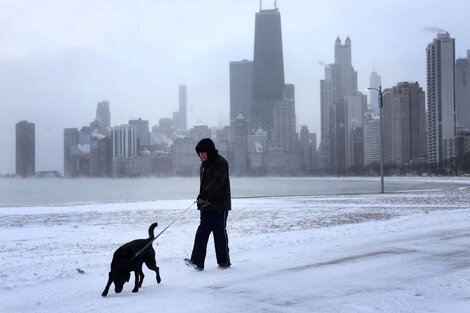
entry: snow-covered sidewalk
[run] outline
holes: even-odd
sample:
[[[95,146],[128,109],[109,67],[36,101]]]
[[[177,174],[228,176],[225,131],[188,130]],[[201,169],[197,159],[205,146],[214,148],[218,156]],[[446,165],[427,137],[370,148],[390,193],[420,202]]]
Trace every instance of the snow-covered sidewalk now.
[[[156,285],[153,273],[144,267],[145,280],[138,294],[131,293],[133,277],[120,295],[111,289],[107,299],[100,296],[105,285],[113,252],[120,245],[133,239],[146,237],[148,226],[155,221],[159,221],[158,233],[190,204],[191,200],[53,207],[3,208],[0,212],[0,312],[281,312],[470,312],[470,188],[452,190],[417,192],[376,195],[234,199],[228,229],[233,267],[224,271],[217,269],[212,241],[209,245],[205,271],[197,272],[184,266],[182,259],[189,256],[198,222],[198,211],[192,208],[154,243],[163,283]]]

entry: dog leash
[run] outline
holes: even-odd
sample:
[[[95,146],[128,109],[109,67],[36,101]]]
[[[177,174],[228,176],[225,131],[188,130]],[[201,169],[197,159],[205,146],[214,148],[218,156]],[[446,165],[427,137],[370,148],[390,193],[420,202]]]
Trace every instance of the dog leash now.
[[[174,223],[185,213],[196,203],[197,203],[197,200],[196,200],[188,207],[182,212],[167,226],[157,235],[151,240],[141,249],[136,253],[136,255],[130,260],[132,261],[137,257],[147,248],[163,233]]]

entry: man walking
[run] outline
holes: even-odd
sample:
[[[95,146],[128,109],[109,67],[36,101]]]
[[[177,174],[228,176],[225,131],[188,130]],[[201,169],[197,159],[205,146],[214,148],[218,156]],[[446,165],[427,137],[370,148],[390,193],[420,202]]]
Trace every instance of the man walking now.
[[[197,199],[197,205],[200,212],[200,224],[197,230],[195,237],[193,250],[190,259],[185,259],[186,264],[201,272],[204,268],[208,239],[212,231],[213,234],[216,256],[218,265],[220,269],[227,269],[231,266],[229,255],[228,239],[226,227],[228,212],[231,208],[231,198],[228,163],[223,157],[219,155],[213,141],[208,138],[204,138],[197,144],[195,149],[201,160],[200,175],[200,190]]]

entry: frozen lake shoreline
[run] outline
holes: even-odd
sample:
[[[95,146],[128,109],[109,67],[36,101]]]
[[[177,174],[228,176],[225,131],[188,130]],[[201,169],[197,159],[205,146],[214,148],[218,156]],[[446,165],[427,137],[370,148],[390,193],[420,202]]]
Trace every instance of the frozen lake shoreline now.
[[[149,178],[121,179],[99,178],[60,179],[53,178],[39,179],[0,179],[0,207],[43,206],[70,206],[101,203],[135,202],[194,199],[198,193],[198,178],[169,177],[167,178]],[[380,189],[380,177],[375,177],[231,177],[232,198],[260,197],[333,195],[378,193]],[[456,177],[385,177],[385,192],[392,192],[454,188],[470,185],[470,178]]]
[[[127,284],[122,294],[111,293],[105,300],[99,296],[105,284],[112,254],[118,246],[133,239],[145,237],[149,223],[159,221],[158,232],[190,204],[190,200],[166,200],[149,202],[98,204],[67,207],[1,208],[0,213],[0,256],[3,265],[0,271],[0,307],[6,312],[146,312],[150,309],[166,312],[461,312],[470,311],[470,191],[468,187],[449,190],[360,195],[235,199],[229,217],[228,229],[233,267],[226,271],[217,271],[212,241],[209,245],[205,272],[195,272],[185,267],[181,259],[189,255],[198,221],[198,212],[194,209],[187,213],[154,243],[163,283],[157,286],[150,271],[144,268],[146,279],[138,294],[131,294],[131,284]],[[77,268],[86,274],[78,274]]]

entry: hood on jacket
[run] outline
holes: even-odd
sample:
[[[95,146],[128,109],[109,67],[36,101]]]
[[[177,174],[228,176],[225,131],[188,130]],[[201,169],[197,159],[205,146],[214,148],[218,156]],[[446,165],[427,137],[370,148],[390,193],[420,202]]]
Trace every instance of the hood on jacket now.
[[[215,145],[213,141],[209,138],[204,138],[199,141],[195,148],[195,149],[198,155],[200,151],[201,152],[207,152],[208,156],[208,159],[211,160],[216,156],[218,155],[218,151],[215,147]]]

